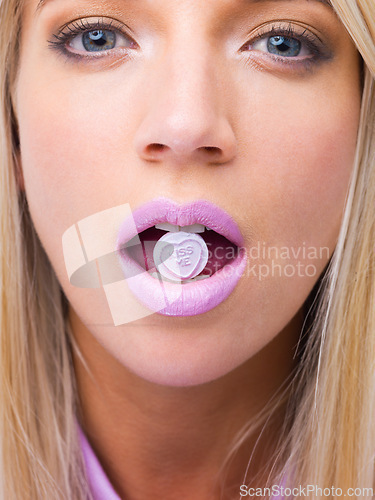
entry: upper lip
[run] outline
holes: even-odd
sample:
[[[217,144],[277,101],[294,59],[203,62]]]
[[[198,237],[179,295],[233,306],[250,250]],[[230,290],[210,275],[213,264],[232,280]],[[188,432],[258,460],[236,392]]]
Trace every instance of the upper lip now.
[[[165,222],[175,225],[183,226],[195,224],[201,224],[215,231],[225,237],[230,241],[240,247],[243,245],[243,237],[237,224],[229,214],[221,208],[207,200],[197,200],[181,205],[167,198],[158,198],[145,203],[137,208],[130,216],[126,218],[120,227],[117,246],[121,247],[138,234],[158,223]]]

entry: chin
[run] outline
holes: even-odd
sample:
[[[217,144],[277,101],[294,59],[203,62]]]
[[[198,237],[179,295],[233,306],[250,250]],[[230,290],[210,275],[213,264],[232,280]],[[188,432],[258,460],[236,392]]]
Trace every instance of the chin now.
[[[151,383],[165,386],[176,387],[185,387],[201,385],[211,382],[229,373],[242,363],[243,359],[234,360],[229,358],[224,351],[220,357],[220,353],[213,353],[210,355],[201,355],[199,352],[186,354],[180,351],[178,355],[171,349],[171,353],[161,352],[154,349],[155,354],[148,353],[140,360],[138,355],[134,360],[125,359],[119,360],[130,372],[144,380]]]

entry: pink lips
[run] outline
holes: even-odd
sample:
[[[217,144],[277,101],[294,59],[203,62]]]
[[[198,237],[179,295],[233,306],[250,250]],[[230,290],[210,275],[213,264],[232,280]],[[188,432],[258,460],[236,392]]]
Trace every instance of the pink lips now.
[[[158,198],[143,205],[134,211],[132,215],[125,220],[120,228],[118,237],[116,250],[120,258],[120,262],[129,287],[138,300],[151,310],[167,316],[190,316],[204,313],[212,309],[221,303],[231,294],[245,270],[247,257],[243,244],[243,237],[237,225],[230,215],[217,206],[205,200],[198,200],[184,205],[180,205],[166,198]],[[184,226],[195,224],[202,224],[214,230],[228,239],[239,247],[239,252],[235,260],[218,271],[208,278],[200,281],[182,284],[165,282],[154,278],[125,253],[120,251],[133,238],[143,231],[161,222],[167,222],[174,225]]]

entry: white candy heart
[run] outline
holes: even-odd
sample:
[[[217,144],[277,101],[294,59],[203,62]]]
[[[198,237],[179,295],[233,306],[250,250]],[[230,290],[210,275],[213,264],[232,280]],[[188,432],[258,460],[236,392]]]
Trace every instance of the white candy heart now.
[[[208,248],[203,238],[198,234],[180,231],[178,232],[171,232],[167,233],[160,238],[156,244],[153,253],[154,262],[160,273],[165,277],[174,280],[179,281],[196,277],[206,266],[208,259]]]

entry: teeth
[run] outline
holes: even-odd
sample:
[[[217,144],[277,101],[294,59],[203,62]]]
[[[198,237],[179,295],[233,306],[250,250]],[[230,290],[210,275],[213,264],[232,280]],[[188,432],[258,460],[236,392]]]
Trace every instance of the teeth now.
[[[180,226],[169,224],[171,223],[163,222],[165,223],[160,223],[155,225],[155,228],[158,229],[170,232],[175,232],[182,231],[192,233],[202,233],[206,230],[211,230],[211,229],[205,226],[200,224],[196,224],[184,226]]]
[[[179,230],[179,226],[177,225],[173,225],[166,222],[164,223],[160,223],[155,225],[155,228],[171,232],[178,232]]]
[[[210,277],[210,275],[200,275],[188,280],[185,280],[185,282],[193,282],[206,279]]]
[[[163,277],[160,273],[156,272],[149,272],[151,271],[147,272],[154,278],[160,280],[170,282],[175,284],[178,282],[169,279],[165,277]],[[189,283],[197,281],[206,279],[210,277],[210,275],[200,275],[194,278],[181,281],[181,283],[179,282],[177,283],[181,284],[185,283]]]
[[[195,224],[191,225],[185,226],[180,226],[180,230],[185,232],[194,233],[203,233],[205,230],[205,226],[200,224]]]

